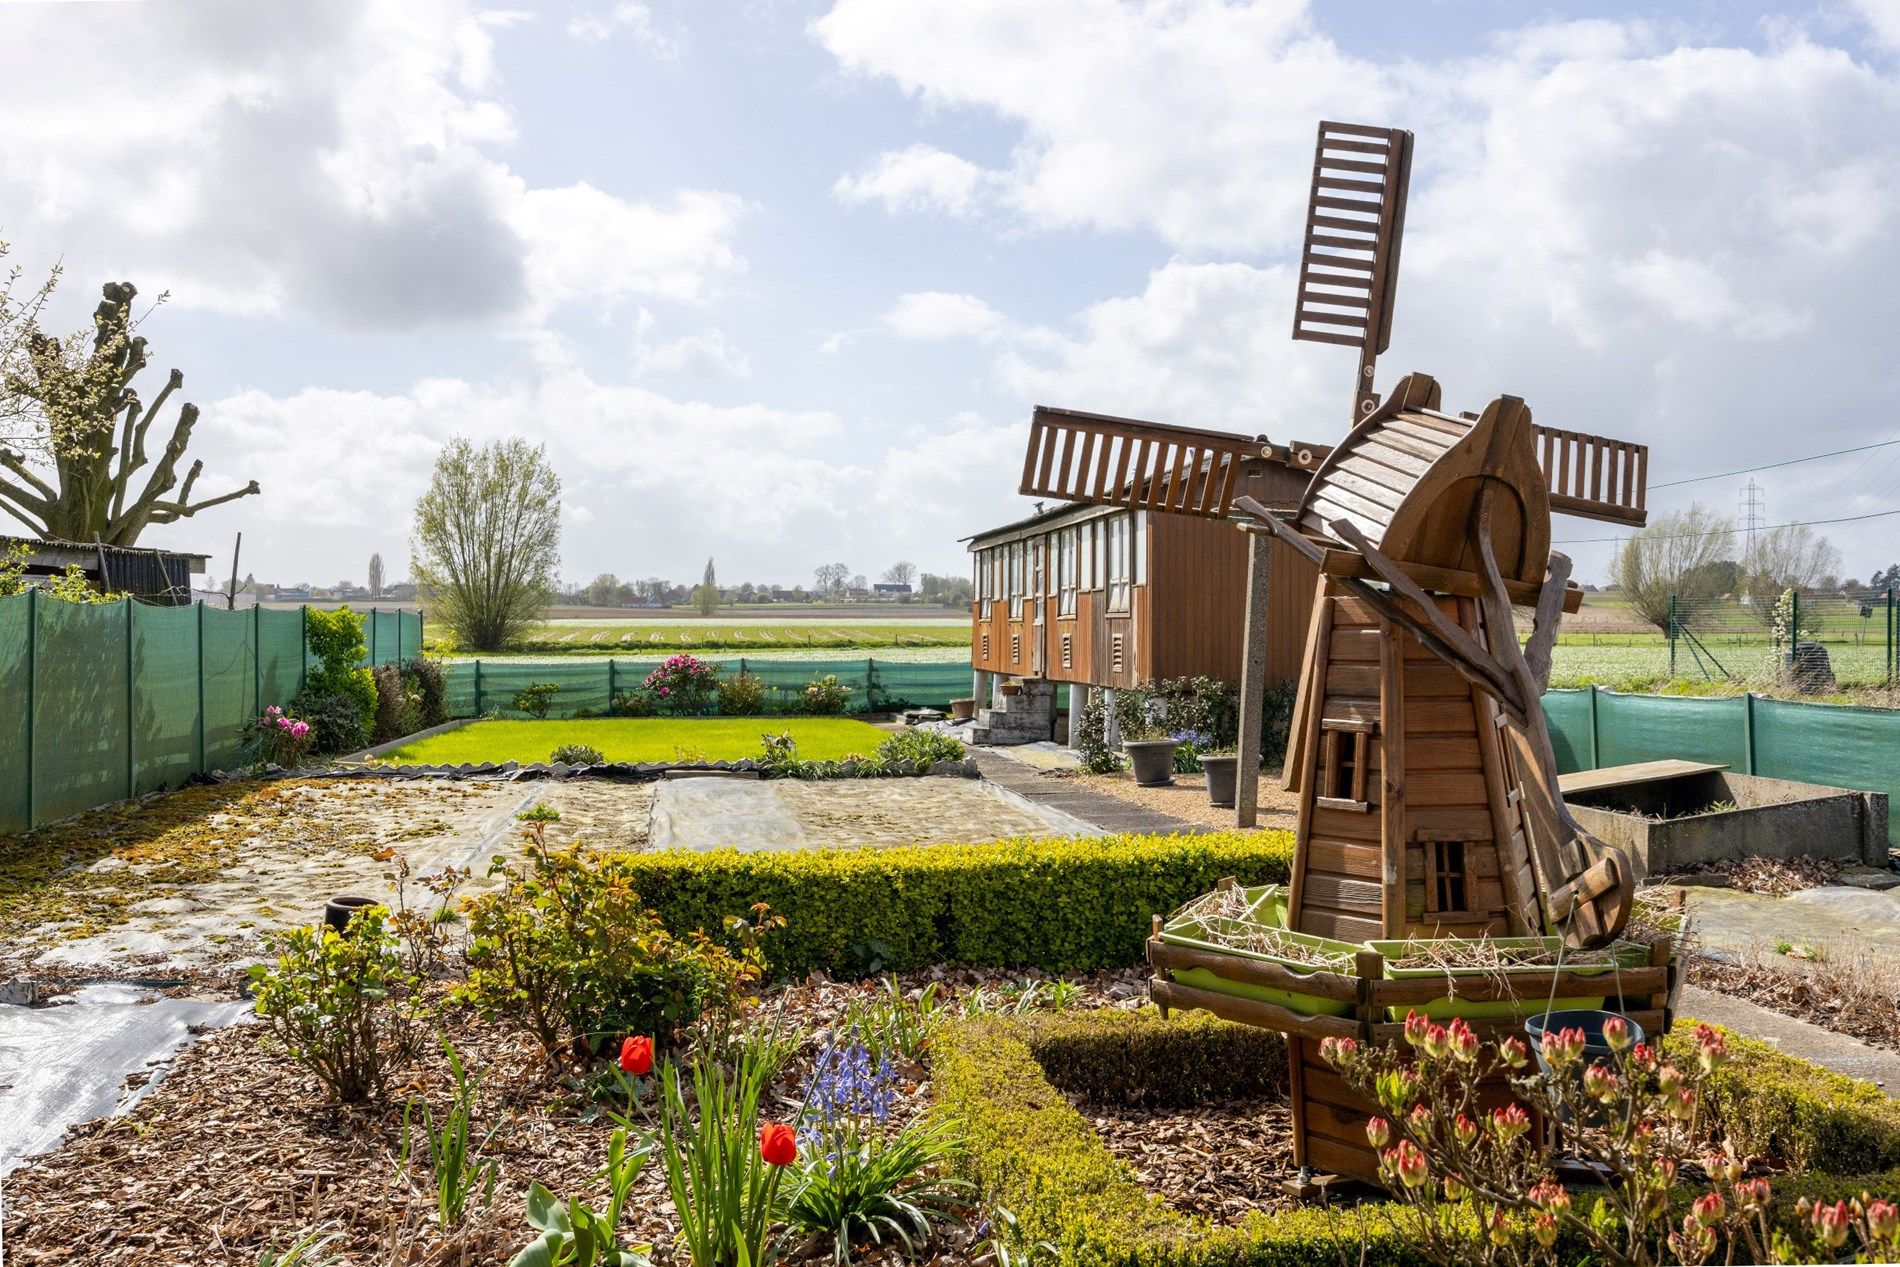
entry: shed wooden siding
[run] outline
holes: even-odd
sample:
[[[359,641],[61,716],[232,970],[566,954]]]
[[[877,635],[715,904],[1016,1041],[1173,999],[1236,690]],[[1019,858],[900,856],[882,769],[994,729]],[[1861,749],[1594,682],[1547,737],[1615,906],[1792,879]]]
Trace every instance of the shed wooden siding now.
[[[1129,611],[1110,613],[1104,576],[1096,575],[1096,588],[1077,588],[1074,615],[1062,616],[1057,535],[1086,521],[1100,526],[1132,512],[1117,511],[1057,519],[1003,539],[1025,542],[1024,589],[1034,584],[1034,551],[1045,551],[1040,669],[1036,659],[1035,595],[1024,594],[1020,618],[1010,618],[1008,595],[993,598],[987,618],[983,613],[983,572],[979,566],[972,608],[972,664],[978,671],[1113,688],[1136,688],[1154,679],[1204,674],[1235,682],[1240,678],[1244,631],[1248,536],[1232,523],[1153,513],[1146,518],[1144,563],[1131,570],[1143,583],[1131,583]],[[1268,676],[1273,683],[1297,681],[1317,577],[1314,566],[1277,541],[1272,546]],[[992,548],[980,537],[971,541],[973,553]]]

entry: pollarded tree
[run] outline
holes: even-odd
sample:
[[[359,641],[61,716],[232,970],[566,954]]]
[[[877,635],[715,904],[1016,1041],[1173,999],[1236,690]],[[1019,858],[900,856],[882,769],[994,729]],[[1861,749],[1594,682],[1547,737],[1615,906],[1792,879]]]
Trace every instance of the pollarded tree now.
[[[439,454],[429,489],[417,503],[412,540],[412,572],[438,618],[445,622],[465,649],[491,651],[505,648],[538,622],[553,596],[559,561],[560,480],[547,460],[545,448],[517,437],[478,448],[466,439],[455,438]]]
[[[184,380],[176,368],[148,407],[132,382],[148,364],[148,347],[131,312],[136,289],[131,283],[108,283],[94,314],[91,341],[82,333],[62,339],[28,328],[0,383],[1,413],[26,421],[33,431],[26,450],[0,447],[0,507],[43,538],[133,546],[147,526],[186,519],[205,509],[260,491],[255,480],[234,491],[193,503],[192,492],[204,466],[195,460],[180,481],[178,471],[200,412],[194,403],[181,403],[164,445],[154,460],[148,455],[147,436]],[[150,465],[141,487],[134,489],[135,477]]]
[[[1625,541],[1612,562],[1611,574],[1622,595],[1643,619],[1666,630],[1670,621],[1672,597],[1691,600],[1715,597],[1721,590],[1693,588],[1713,583],[1718,570],[1710,566],[1732,557],[1733,523],[1698,503],[1683,511],[1652,517],[1647,525]]]

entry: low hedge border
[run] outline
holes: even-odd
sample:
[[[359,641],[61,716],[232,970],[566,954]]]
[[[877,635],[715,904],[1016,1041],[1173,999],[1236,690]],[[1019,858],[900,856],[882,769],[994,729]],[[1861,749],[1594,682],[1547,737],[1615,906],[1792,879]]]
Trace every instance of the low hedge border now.
[[[1348,1212],[1311,1208],[1250,1216],[1233,1228],[1178,1213],[1145,1189],[1069,1100],[1067,1095],[1184,1106],[1217,1096],[1271,1092],[1285,1086],[1285,1047],[1276,1035],[1187,1012],[1163,1022],[1155,1011],[1106,1010],[978,1018],[946,1027],[933,1045],[933,1086],[942,1109],[962,1123],[969,1143],[965,1168],[987,1200],[1012,1212],[1026,1241],[1053,1243],[1063,1263],[1243,1267],[1362,1261],[1368,1265],[1423,1263],[1387,1219],[1391,1207],[1374,1201]],[[1797,1167],[1773,1182],[1779,1211],[1786,1218],[1801,1195],[1830,1200],[1866,1191],[1892,1196],[1900,1186],[1900,1107],[1877,1090],[1730,1033],[1731,1064],[1715,1080],[1714,1103],[1724,1125]],[[1667,1042],[1685,1044],[1695,1022],[1681,1021]],[[1697,1192],[1684,1184],[1674,1198],[1685,1205]],[[1804,1172],[1811,1161],[1829,1164],[1829,1173]]]
[[[796,978],[817,970],[840,977],[950,963],[1074,973],[1141,963],[1152,914],[1166,914],[1231,874],[1250,884],[1285,882],[1294,848],[1290,832],[1270,832],[1013,839],[984,843],[762,853],[673,851],[630,855],[634,884],[670,930],[719,932],[724,918],[764,901],[789,922],[766,946],[775,973]]]

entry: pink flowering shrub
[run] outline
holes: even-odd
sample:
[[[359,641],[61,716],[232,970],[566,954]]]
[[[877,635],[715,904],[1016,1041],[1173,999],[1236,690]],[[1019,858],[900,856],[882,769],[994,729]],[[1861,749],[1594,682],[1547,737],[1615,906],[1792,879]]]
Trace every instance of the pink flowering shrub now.
[[[689,654],[681,653],[669,657],[646,677],[642,687],[661,701],[661,707],[676,715],[700,715],[709,711],[718,682],[718,675],[715,667]]]
[[[1620,1016],[1604,1024],[1609,1060],[1587,1060],[1581,1029],[1545,1034],[1539,1066],[1519,1038],[1485,1046],[1462,1018],[1441,1025],[1413,1012],[1404,1025],[1409,1055],[1395,1048],[1369,1049],[1351,1039],[1325,1039],[1320,1052],[1350,1086],[1380,1109],[1366,1128],[1384,1179],[1404,1210],[1399,1222],[1434,1263],[1522,1265],[1577,1261],[1580,1246],[1590,1262],[1641,1267],[1664,1263],[1838,1261],[1851,1237],[1868,1262],[1900,1259],[1900,1209],[1864,1195],[1859,1201],[1796,1207],[1805,1223],[1790,1232],[1770,1226],[1770,1183],[1755,1160],[1738,1156],[1732,1142],[1716,1142],[1703,1084],[1728,1056],[1719,1031],[1698,1025],[1690,1059],[1676,1063],[1635,1036]],[[1605,1181],[1572,1194],[1557,1181],[1532,1115],[1560,1125],[1558,1152],[1592,1167]],[[1672,1212],[1671,1193],[1678,1181],[1708,1186],[1678,1219]],[[1500,1080],[1508,1084],[1517,1101],[1483,1109],[1478,1090]]]
[[[315,737],[310,723],[287,714],[280,706],[271,705],[260,716],[246,723],[244,729],[247,742],[256,747],[256,758],[259,762],[294,768],[311,750]]]

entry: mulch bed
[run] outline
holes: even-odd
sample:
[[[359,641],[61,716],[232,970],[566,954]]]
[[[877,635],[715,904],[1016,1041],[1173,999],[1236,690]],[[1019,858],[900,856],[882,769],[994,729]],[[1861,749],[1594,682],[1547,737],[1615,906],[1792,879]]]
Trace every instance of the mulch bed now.
[[[1812,969],[1784,968],[1761,962],[1736,963],[1695,954],[1689,958],[1689,981],[1703,988],[1728,994],[1878,1047],[1900,1052],[1900,971],[1872,960],[1848,965],[1820,965]]]
[[[1292,1155],[1291,1108],[1285,1100],[1252,1100],[1220,1102],[1189,1108],[1149,1108],[1071,1099],[1078,1110],[1094,1126],[1111,1152],[1129,1164],[1145,1187],[1185,1214],[1203,1215],[1222,1225],[1236,1224],[1251,1212],[1273,1212],[1296,1204],[1280,1186],[1298,1173]]]
[[[446,1062],[431,1048],[401,1075],[383,1107],[344,1108],[326,1103],[312,1077],[260,1043],[261,1029],[243,1024],[210,1036],[180,1056],[172,1072],[126,1117],[97,1120],[74,1129],[61,1147],[24,1165],[7,1179],[9,1264],[255,1264],[266,1245],[281,1250],[310,1227],[336,1233],[330,1251],[347,1263],[420,1267],[496,1267],[529,1239],[523,1204],[530,1181],[603,1206],[606,1186],[596,1178],[613,1124],[602,1115],[584,1120],[585,1101],[525,1035],[451,1008],[442,1026],[468,1065],[483,1076],[475,1129],[502,1128],[487,1153],[503,1162],[493,1207],[450,1237],[437,1233],[429,1175],[402,1176],[402,1106],[410,1097],[424,1096],[441,1112],[451,1097]],[[772,1093],[777,1116],[791,1116],[813,1059],[850,998],[868,987],[816,979],[766,998],[765,1003],[814,1033]],[[628,1231],[654,1242],[659,1261],[672,1262],[673,1213],[657,1158],[640,1177],[629,1205]],[[1139,1006],[1141,972],[1132,970],[1084,977],[1076,1007]],[[1021,980],[1004,974],[935,970],[903,978],[910,989],[938,979],[944,995]],[[929,1102],[927,1072],[918,1069],[902,1090],[897,1118],[908,1120]],[[974,1262],[970,1231],[950,1230],[935,1248],[941,1262]]]
[[[1778,896],[1835,883],[1844,866],[1838,861],[1808,857],[1799,857],[1787,860],[1750,857],[1741,860],[1727,859],[1699,864],[1685,869],[1685,874],[1718,874],[1727,877],[1730,887],[1756,894]]]

